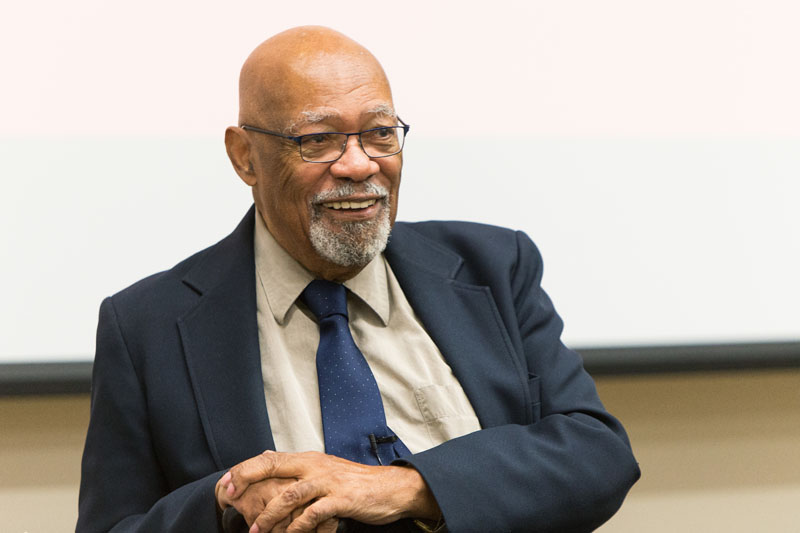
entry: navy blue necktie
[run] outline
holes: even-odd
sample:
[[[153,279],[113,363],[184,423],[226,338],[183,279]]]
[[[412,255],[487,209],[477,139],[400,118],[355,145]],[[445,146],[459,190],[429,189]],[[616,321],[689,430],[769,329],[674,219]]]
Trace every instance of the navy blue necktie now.
[[[300,295],[302,299],[317,318],[320,331],[320,339],[316,359],[325,448],[327,453],[365,464],[389,464],[397,458],[411,453],[387,425],[384,409],[376,381],[364,357],[354,342],[349,328],[346,297],[346,289],[343,285],[323,280],[313,280]]]

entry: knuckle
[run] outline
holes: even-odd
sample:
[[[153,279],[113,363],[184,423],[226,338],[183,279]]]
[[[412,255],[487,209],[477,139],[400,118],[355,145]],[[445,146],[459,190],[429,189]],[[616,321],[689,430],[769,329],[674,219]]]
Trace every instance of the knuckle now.
[[[323,506],[316,503],[304,509],[302,514],[293,520],[286,532],[319,531],[322,523],[331,518],[331,515],[325,511]],[[332,531],[336,532],[336,527]]]
[[[274,517],[272,515],[269,511],[264,511],[256,516],[252,523],[258,526],[261,531],[271,531],[273,526],[269,525],[274,521]]]
[[[258,456],[257,456],[260,466],[266,469],[272,469],[277,463],[277,459],[276,454],[272,453],[273,452],[267,453],[265,452]]]
[[[309,506],[304,513],[310,521],[316,524],[327,518],[319,507],[320,506]]]
[[[311,505],[304,511],[304,515],[308,516],[311,521],[315,524],[320,524],[332,518],[336,513],[336,506],[328,499],[323,499],[317,501]]]
[[[325,454],[321,452],[317,451],[310,451],[303,453],[310,459],[315,460],[319,460],[326,456],[325,455]]]
[[[299,485],[299,483],[295,483],[284,490],[282,494],[282,498],[289,504],[296,504],[302,501],[303,495],[302,489]]]

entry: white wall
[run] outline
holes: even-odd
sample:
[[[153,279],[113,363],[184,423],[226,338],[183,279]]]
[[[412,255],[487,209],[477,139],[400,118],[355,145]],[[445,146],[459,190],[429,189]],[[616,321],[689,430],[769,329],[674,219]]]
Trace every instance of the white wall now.
[[[365,44],[382,61],[393,85],[397,109],[413,127],[407,145],[400,218],[461,218],[511,226],[527,231],[542,248],[546,266],[545,285],[568,324],[564,337],[575,346],[800,339],[800,322],[795,303],[800,297],[800,211],[796,207],[800,189],[800,73],[796,66],[800,5],[789,0],[635,2],[631,0],[548,2],[405,2],[398,4],[307,2],[302,4],[255,1],[229,3],[184,1],[124,3],[84,0],[66,3],[51,1],[17,2],[0,17],[0,49],[4,82],[0,91],[0,295],[0,360],[90,359],[99,299],[223,237],[251,202],[225,158],[221,132],[236,120],[238,67],[251,49],[266,36],[296,24],[319,23],[335,27]]]

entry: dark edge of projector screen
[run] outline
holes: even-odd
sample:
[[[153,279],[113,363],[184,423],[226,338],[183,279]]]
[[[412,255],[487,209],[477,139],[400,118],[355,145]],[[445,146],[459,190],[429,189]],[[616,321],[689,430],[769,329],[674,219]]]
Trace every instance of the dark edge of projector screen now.
[[[576,348],[583,358],[585,368],[594,376],[614,376],[694,372],[772,370],[800,368],[800,341],[735,344],[681,345]],[[0,364],[0,396],[71,395],[85,395],[91,392],[92,361],[71,362],[13,363]]]

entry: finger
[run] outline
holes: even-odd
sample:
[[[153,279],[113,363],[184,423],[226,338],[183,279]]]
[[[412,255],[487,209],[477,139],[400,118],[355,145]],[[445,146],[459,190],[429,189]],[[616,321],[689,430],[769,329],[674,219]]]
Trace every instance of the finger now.
[[[227,495],[231,498],[238,498],[250,484],[270,478],[293,479],[301,478],[318,468],[322,468],[322,463],[333,461],[353,465],[364,466],[357,463],[353,463],[344,459],[319,452],[285,453],[267,450],[261,454],[235,466],[230,470],[231,476],[227,489]]]
[[[268,450],[261,454],[246,460],[238,464],[229,470],[227,474],[220,481],[224,483],[225,495],[230,499],[236,499],[252,484],[270,477],[268,474],[271,468],[271,454]]]
[[[271,533],[286,533],[288,527],[292,521],[291,517],[287,517],[287,518],[281,521],[274,526],[270,532]]]
[[[232,502],[227,496],[227,488],[230,481],[230,472],[226,472],[217,482],[215,486],[215,495],[217,502],[219,508],[223,510],[227,507],[231,506]]]
[[[293,512],[297,509],[301,508],[310,501],[322,495],[321,492],[315,483],[299,481],[289,486],[278,496],[270,501],[264,510],[255,520],[251,529],[251,533],[262,533],[271,530],[275,524],[286,518],[291,518]],[[299,520],[309,509],[305,509],[298,518]],[[313,528],[308,530],[313,532]]]
[[[280,522],[274,527],[270,533],[285,533],[286,529],[291,523],[295,519],[301,515],[305,508],[304,506],[295,509],[291,512],[290,516]]]
[[[254,521],[272,499],[277,496],[288,486],[297,481],[296,480],[280,479],[270,479],[251,484],[243,494],[231,503],[245,518],[249,526]]]
[[[241,498],[234,501],[233,505],[242,515],[248,525],[251,525],[266,506],[268,502],[259,491],[256,491],[259,485],[255,485]]]
[[[231,468],[228,474],[230,474],[225,485],[225,494],[230,499],[236,499],[252,484],[267,479],[277,477],[281,477],[274,474],[275,470],[284,460],[284,454],[267,450],[261,454],[251,458]]]
[[[295,508],[292,512],[290,516],[292,521],[299,517],[305,509],[306,505],[301,507]]]
[[[302,533],[318,531],[325,533],[335,533],[338,527],[338,519],[335,518],[337,507],[333,498],[325,498],[315,502],[306,508],[299,518],[294,520],[287,529],[287,533]]]

